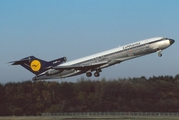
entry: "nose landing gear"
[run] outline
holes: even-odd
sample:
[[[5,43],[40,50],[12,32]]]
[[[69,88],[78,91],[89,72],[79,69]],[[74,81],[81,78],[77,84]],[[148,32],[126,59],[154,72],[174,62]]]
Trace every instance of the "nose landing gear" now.
[[[161,54],[162,50],[158,50],[160,51],[156,51],[158,52],[158,56],[161,57],[162,57],[162,52]]]
[[[159,55],[157,56],[162,57],[162,54],[160,53],[157,54]]]

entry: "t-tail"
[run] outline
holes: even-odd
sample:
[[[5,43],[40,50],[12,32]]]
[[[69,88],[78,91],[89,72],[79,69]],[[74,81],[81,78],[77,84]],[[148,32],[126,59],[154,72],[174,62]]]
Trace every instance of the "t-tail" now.
[[[66,57],[64,57],[50,61],[48,62],[37,58],[33,56],[29,56],[29,57],[24,58],[20,60],[16,61],[8,62],[11,63],[13,64],[11,65],[20,65],[36,75],[40,74],[40,73],[44,72],[53,67],[63,63],[66,62]]]

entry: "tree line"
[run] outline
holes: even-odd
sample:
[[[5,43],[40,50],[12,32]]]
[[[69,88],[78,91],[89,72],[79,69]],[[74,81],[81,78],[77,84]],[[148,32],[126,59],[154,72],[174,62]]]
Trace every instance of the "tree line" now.
[[[43,81],[37,82],[28,81],[20,82],[11,82],[4,84],[0,84],[0,116],[23,115],[39,115],[42,113],[47,113],[70,112],[179,112],[179,75],[174,76],[155,76],[148,78],[143,76],[138,78],[127,78],[121,79],[107,80],[104,78],[100,80],[87,80],[83,78],[79,79],[78,82],[73,83],[71,82],[60,82],[62,83],[54,82],[47,82]]]

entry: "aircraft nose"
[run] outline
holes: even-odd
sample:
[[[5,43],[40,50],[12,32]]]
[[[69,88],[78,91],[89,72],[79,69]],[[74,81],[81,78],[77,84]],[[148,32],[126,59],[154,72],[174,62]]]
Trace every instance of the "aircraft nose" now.
[[[170,44],[171,46],[175,41],[176,40],[170,39],[169,38]]]

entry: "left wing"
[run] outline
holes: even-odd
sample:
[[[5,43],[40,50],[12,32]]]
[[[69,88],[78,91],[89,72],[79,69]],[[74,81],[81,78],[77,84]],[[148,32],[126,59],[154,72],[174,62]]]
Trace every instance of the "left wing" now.
[[[108,63],[108,61],[102,61],[100,62],[88,64],[77,65],[65,66],[58,66],[52,67],[52,69],[61,70],[69,70],[73,69],[78,70],[82,70],[87,69],[85,70],[94,69],[100,66]]]

